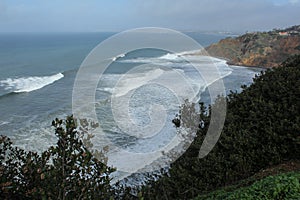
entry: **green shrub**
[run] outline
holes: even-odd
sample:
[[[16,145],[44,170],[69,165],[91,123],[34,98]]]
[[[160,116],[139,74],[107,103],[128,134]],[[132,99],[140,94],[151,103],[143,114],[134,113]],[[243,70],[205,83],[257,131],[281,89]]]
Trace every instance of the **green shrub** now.
[[[276,176],[270,176],[256,182],[250,186],[242,188],[239,188],[233,191],[219,190],[206,195],[199,196],[194,200],[234,200],[238,199],[253,200],[259,199],[266,200],[294,199],[300,199],[300,172],[294,172],[292,173],[281,174]]]

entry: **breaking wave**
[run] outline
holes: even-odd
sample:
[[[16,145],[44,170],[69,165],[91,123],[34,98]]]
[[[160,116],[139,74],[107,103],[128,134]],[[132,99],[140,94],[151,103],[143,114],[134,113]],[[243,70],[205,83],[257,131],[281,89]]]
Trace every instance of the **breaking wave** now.
[[[28,92],[29,92],[40,89],[48,85],[53,83],[58,80],[64,77],[65,76],[61,73],[59,73],[54,75],[48,76],[35,76],[29,77],[13,78],[9,78],[0,81],[0,86],[4,88],[6,91],[15,93]]]
[[[112,58],[113,61],[115,61],[119,59],[120,58],[126,57],[125,56],[125,54],[121,54],[117,56]]]
[[[10,123],[6,121],[0,121],[0,126],[2,126]]]

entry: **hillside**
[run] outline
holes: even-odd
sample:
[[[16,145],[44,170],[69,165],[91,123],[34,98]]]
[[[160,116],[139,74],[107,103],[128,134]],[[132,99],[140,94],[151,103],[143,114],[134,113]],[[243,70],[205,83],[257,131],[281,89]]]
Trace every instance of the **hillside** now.
[[[300,24],[299,26],[295,26],[282,30],[275,30],[267,32],[262,32],[248,33],[238,37],[234,38],[226,38],[222,40],[217,43],[213,44],[206,48],[209,54],[215,57],[219,57],[227,59],[229,64],[236,65],[248,66],[269,67],[276,67],[278,66],[291,55],[300,54]]]

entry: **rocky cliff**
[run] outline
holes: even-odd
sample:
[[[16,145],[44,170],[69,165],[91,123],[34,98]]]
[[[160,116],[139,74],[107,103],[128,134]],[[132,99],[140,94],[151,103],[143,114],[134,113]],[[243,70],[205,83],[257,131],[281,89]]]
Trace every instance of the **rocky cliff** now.
[[[228,63],[234,65],[250,66],[269,67],[276,67],[278,66],[291,55],[300,54],[300,26],[294,26],[284,30],[275,30],[267,32],[263,32],[249,33],[243,35],[235,38],[227,38],[222,40],[215,44],[213,44],[206,48],[206,49],[211,56],[224,58],[224,59],[228,60]]]

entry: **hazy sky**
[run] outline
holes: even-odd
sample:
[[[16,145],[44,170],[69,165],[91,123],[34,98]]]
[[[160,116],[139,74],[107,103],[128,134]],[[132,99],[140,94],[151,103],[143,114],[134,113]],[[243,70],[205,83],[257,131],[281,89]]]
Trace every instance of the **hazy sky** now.
[[[212,31],[216,30],[221,31],[237,31],[241,32],[259,30],[270,30],[274,28],[281,28],[293,25],[300,24],[300,0],[109,0],[105,1],[101,0],[0,0],[0,32],[69,32],[110,31],[120,31],[132,28],[143,27],[162,27],[175,29],[181,31]]]

